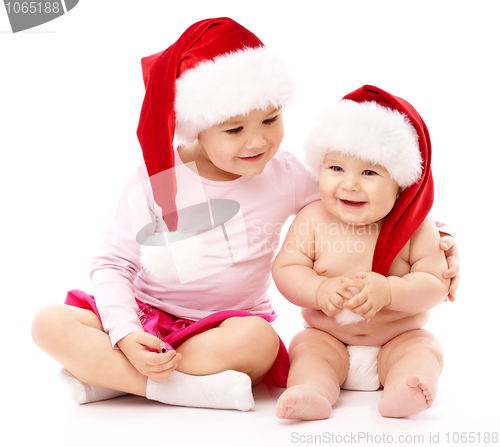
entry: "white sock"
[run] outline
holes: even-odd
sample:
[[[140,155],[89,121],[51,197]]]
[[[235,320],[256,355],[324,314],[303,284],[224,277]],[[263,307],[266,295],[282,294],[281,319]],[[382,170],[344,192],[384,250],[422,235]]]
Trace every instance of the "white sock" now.
[[[129,394],[123,392],[99,387],[90,385],[81,381],[75,377],[64,368],[62,368],[59,373],[59,377],[70,389],[73,400],[79,404],[83,404],[110,399]]]
[[[254,403],[251,380],[249,376],[240,372],[230,370],[217,374],[202,376],[193,376],[176,371],[164,382],[158,383],[148,379],[147,384],[147,398],[153,400],[172,405],[207,408],[224,409],[235,409],[243,411],[247,411],[254,407]]]

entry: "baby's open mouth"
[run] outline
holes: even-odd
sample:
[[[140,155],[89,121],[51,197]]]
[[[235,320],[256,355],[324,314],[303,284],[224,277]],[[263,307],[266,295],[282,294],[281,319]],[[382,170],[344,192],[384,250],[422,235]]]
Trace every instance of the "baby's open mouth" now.
[[[363,206],[366,202],[356,201],[345,200],[341,199],[341,202],[348,206],[353,207],[359,207]]]

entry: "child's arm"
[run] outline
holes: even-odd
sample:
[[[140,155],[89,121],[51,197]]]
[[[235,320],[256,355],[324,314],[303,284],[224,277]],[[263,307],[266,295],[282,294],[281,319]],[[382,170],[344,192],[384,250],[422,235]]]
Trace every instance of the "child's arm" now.
[[[346,278],[330,278],[320,275],[313,269],[315,257],[315,239],[313,225],[315,204],[311,204],[303,209],[295,218],[290,228],[274,263],[272,271],[277,288],[288,300],[294,304],[302,307],[320,310],[329,316],[334,316],[341,311],[344,300],[353,297],[352,292],[341,285]]]
[[[450,279],[450,285],[448,293],[448,298],[450,302],[454,302],[456,293],[459,285],[460,275],[460,262],[459,253],[454,237],[440,231],[440,247],[445,253],[448,269],[442,273],[443,278]]]
[[[133,227],[133,218],[139,221],[143,220],[143,215],[149,217],[146,194],[133,194],[147,177],[145,167],[140,166],[132,171],[121,191],[121,195],[110,210],[97,252],[92,261],[90,275],[93,293],[104,330],[109,336],[113,347],[117,347],[117,341],[133,331],[142,331],[142,325],[138,316],[138,310],[135,295],[134,281],[141,268],[140,255],[140,246],[136,240],[136,232]],[[131,201],[132,197],[141,197]]]
[[[346,282],[346,287],[357,287],[361,289],[360,293],[344,306],[362,315],[366,318],[370,318],[382,308],[413,314],[424,312],[445,301],[448,292],[449,280],[442,277],[442,272],[446,269],[447,265],[443,251],[439,247],[439,235],[433,222],[428,217],[415,233],[410,240],[409,262],[411,266],[409,273],[401,277],[395,276],[384,277],[376,273],[359,272],[351,277],[352,279]]]

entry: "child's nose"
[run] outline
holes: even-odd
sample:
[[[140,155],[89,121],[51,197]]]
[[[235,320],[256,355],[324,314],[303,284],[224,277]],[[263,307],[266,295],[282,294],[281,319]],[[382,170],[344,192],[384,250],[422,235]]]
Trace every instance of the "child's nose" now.
[[[252,149],[259,148],[265,145],[266,141],[265,137],[262,133],[258,132],[253,132],[249,137],[246,144],[246,148],[248,149]]]

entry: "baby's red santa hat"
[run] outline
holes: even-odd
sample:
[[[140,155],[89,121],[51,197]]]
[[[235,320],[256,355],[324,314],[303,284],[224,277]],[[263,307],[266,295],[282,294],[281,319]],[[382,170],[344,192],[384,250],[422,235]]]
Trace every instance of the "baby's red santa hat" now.
[[[286,67],[280,58],[268,50],[253,33],[229,18],[205,19],[190,26],[174,44],[164,51],[142,59],[143,74],[146,90],[137,133],[150,179],[155,200],[162,210],[165,222],[170,231],[176,231],[178,218],[175,201],[177,187],[173,170],[175,163],[173,144],[174,134],[184,145],[193,142],[200,132],[223,122],[236,115],[246,114],[255,109],[263,110],[270,106],[278,108],[287,106],[291,101],[293,84]],[[156,175],[167,170],[171,171],[168,176]]]
[[[432,206],[433,200],[433,182],[431,168],[431,141],[426,125],[416,110],[406,101],[374,86],[366,85],[345,96],[342,101],[323,114],[307,140],[305,147],[305,158],[313,173],[318,179],[324,156],[330,152],[339,152],[345,155],[352,155],[371,163],[383,166],[402,189],[394,207],[385,220],[378,238],[372,264],[372,270],[386,276],[394,259],[426,217]]]

